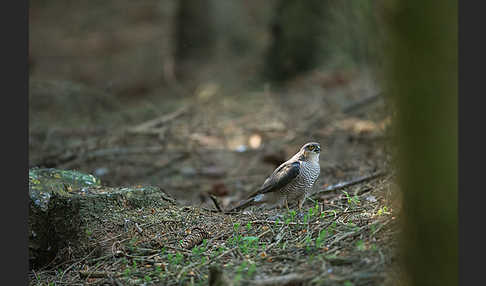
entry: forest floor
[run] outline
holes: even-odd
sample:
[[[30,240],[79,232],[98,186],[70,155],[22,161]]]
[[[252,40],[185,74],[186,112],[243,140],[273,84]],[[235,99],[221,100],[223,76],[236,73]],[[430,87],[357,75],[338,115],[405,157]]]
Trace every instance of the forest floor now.
[[[169,48],[171,27],[166,5],[156,9],[148,2],[118,1],[92,9],[91,5],[81,1],[61,2],[68,6],[39,5],[30,12],[29,167],[51,167],[93,174],[106,186],[119,187],[145,185],[158,186],[174,198],[177,204],[169,208],[144,208],[123,212],[139,223],[110,233],[110,229],[93,230],[106,234],[107,252],[91,252],[85,256],[51,263],[29,272],[30,285],[369,285],[397,285],[400,279],[397,248],[399,233],[400,192],[395,185],[389,150],[390,118],[376,80],[366,68],[328,68],[311,71],[277,87],[256,81],[268,32],[262,23],[250,21],[242,26],[252,38],[256,53],[238,53],[229,60],[228,51],[218,52],[209,65],[189,64],[191,72],[180,83],[172,78]],[[323,148],[320,157],[321,172],[311,200],[307,200],[302,214],[295,210],[277,209],[265,211],[255,209],[227,214],[216,209],[226,210],[259,187],[278,165],[296,153],[303,144],[310,141],[320,142]],[[257,16],[267,20],[259,1],[250,2],[255,4]],[[233,23],[232,14],[225,16]]]
[[[112,252],[106,255],[92,254],[80,259],[50,265],[32,271],[29,276],[31,285],[101,285],[149,284],[172,285],[190,284],[205,285],[222,270],[226,285],[394,285],[397,253],[399,198],[386,146],[389,120],[384,111],[383,99],[373,90],[366,74],[347,72],[332,73],[314,72],[293,82],[278,91],[268,88],[236,92],[212,81],[194,89],[193,95],[152,100],[148,109],[146,103],[124,103],[125,110],[110,113],[118,118],[127,113],[130,123],[107,126],[100,123],[86,127],[58,126],[64,120],[48,121],[49,111],[36,111],[41,120],[30,131],[30,165],[78,170],[98,176],[103,184],[117,187],[144,184],[160,186],[178,202],[170,222],[185,222],[165,233],[150,232],[150,225],[142,232],[135,227],[123,231],[112,238]],[[253,209],[240,213],[227,214],[217,211],[216,207],[226,210],[257,188],[277,165],[286,160],[307,141],[319,141],[324,147],[320,157],[321,173],[311,200],[306,201],[303,214],[293,210],[279,209],[264,211]],[[139,209],[140,216],[154,215],[158,209]],[[156,237],[166,237],[162,244]],[[51,83],[58,90],[59,84]],[[56,98],[53,91],[49,96]]]

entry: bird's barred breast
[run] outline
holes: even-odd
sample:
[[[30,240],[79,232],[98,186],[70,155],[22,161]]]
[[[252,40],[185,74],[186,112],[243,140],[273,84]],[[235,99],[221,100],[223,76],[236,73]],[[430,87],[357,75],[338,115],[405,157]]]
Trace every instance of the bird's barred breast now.
[[[291,194],[298,196],[304,195],[305,193],[310,191],[315,181],[318,177],[320,172],[320,166],[317,164],[313,164],[305,161],[301,164],[302,168],[300,174],[290,183],[285,187],[280,190],[283,194],[291,195],[293,197]]]

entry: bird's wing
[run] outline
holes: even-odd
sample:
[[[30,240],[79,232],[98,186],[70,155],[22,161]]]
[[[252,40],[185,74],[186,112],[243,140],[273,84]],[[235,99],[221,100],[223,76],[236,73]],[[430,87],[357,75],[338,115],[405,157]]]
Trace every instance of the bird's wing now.
[[[259,194],[262,194],[274,191],[280,189],[292,181],[296,177],[299,175],[301,167],[300,163],[298,162],[287,163],[280,166],[268,177],[260,188],[254,193],[249,197],[253,197]]]

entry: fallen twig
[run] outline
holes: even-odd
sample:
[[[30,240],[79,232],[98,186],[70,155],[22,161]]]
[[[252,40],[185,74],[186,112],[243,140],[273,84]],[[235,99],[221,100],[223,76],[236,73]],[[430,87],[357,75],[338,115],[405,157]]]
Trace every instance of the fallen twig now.
[[[79,274],[81,278],[96,278],[115,277],[123,275],[120,273],[111,272],[103,271],[92,271],[94,272],[88,271],[79,271]]]
[[[90,253],[83,258],[66,268],[61,275],[60,280],[62,281],[63,278],[66,273],[76,265],[82,262],[88,258],[95,250],[94,248]]]
[[[375,223],[365,225],[357,229],[349,232],[347,232],[335,238],[328,246],[329,248],[338,242],[350,236],[354,236],[353,237],[360,234],[366,229],[378,223],[379,222],[373,222]]]
[[[372,174],[359,177],[346,182],[342,182],[329,186],[322,190],[320,190],[312,194],[311,197],[313,197],[319,194],[332,192],[360,183],[364,182],[383,176],[387,174],[387,172],[383,171],[378,171],[374,173],[372,173]]]
[[[223,212],[216,197],[214,195],[210,195],[210,197],[213,202],[215,206],[218,211],[219,212]]]
[[[140,235],[143,231],[143,229],[137,224],[139,223],[135,223],[135,226],[138,233],[139,231]]]
[[[173,112],[145,122],[136,126],[133,126],[127,130],[131,133],[154,133],[154,129],[158,132],[163,129],[157,126],[164,124],[178,117],[183,114],[188,110],[188,109],[187,105]]]
[[[277,241],[276,241],[268,246],[264,251],[265,252],[267,252],[274,247],[274,246],[279,244],[285,236],[284,230],[285,231],[288,227],[289,226],[284,226],[281,231],[277,234]]]

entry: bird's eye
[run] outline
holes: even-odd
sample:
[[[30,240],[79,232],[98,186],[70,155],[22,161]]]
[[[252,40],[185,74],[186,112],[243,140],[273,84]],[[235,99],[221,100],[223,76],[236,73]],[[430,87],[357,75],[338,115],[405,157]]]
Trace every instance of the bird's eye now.
[[[315,146],[311,145],[307,148],[311,151],[314,150]]]

